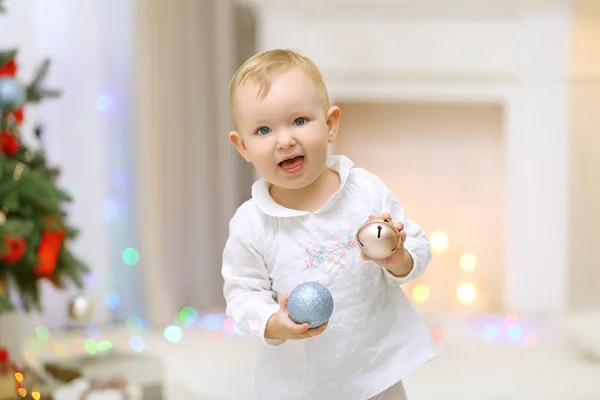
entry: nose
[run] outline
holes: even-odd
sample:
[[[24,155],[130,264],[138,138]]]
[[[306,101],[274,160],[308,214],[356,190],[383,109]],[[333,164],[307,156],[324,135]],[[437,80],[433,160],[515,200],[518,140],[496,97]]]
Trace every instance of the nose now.
[[[279,150],[288,148],[292,147],[296,145],[296,142],[294,137],[290,131],[286,130],[282,130],[277,133],[277,147]]]

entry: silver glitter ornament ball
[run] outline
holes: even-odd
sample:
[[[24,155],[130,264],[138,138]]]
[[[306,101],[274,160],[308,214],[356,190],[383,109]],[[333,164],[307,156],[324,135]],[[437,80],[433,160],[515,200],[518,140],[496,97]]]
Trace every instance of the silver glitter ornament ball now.
[[[76,296],[69,301],[68,308],[68,313],[70,317],[74,320],[79,321],[84,321],[90,319],[93,314],[93,302],[88,297],[79,295],[80,296]]]
[[[26,98],[26,91],[24,87],[15,79],[10,77],[4,77],[0,79],[0,110],[7,112],[12,111],[18,108],[25,102]]]
[[[356,240],[362,252],[373,260],[384,260],[391,256],[401,243],[400,233],[390,221],[383,219],[374,219],[366,221],[357,231]]]
[[[309,323],[310,328],[316,328],[328,322],[333,312],[334,306],[333,298],[329,290],[323,284],[316,282],[305,282],[295,287],[290,294],[288,300],[288,310],[290,318],[295,322],[299,324]]]

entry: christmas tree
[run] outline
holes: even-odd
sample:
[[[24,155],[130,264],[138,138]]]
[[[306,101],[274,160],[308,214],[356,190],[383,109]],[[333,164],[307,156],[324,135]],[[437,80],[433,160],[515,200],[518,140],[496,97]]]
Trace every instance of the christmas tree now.
[[[25,85],[18,77],[17,49],[12,49],[0,52],[0,314],[20,306],[26,311],[41,310],[40,297],[40,283],[45,279],[59,289],[64,289],[70,280],[79,288],[83,287],[82,276],[89,270],[71,251],[67,245],[78,235],[77,229],[68,225],[64,206],[71,201],[70,196],[55,184],[60,170],[48,166],[39,127],[34,130],[40,145],[34,149],[27,146],[22,139],[21,128],[25,117],[27,104],[36,104],[47,98],[57,97],[60,92],[45,89],[42,84],[50,66],[50,60],[43,61],[30,82]],[[5,11],[0,0],[0,15]]]

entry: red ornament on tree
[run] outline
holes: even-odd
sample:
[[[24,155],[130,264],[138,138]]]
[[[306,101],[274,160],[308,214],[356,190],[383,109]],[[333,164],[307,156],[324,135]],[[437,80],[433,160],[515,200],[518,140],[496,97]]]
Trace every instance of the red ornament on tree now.
[[[0,152],[6,155],[11,156],[15,155],[18,151],[20,147],[20,141],[13,135],[10,132],[6,131],[0,134]]]
[[[8,76],[9,77],[13,77],[16,75],[17,69],[17,64],[15,60],[13,59],[4,65],[0,67],[0,77],[4,77]]]
[[[4,242],[7,249],[5,252],[0,255],[0,261],[10,264],[13,264],[17,262],[22,258],[25,253],[26,249],[26,243],[25,239],[21,236],[4,236]]]
[[[20,124],[23,122],[24,118],[24,108],[23,106],[11,112],[11,114],[14,118],[16,123],[19,124]]]
[[[7,349],[3,347],[0,347],[0,363],[6,363],[10,362],[10,360],[9,353]]]
[[[44,231],[37,251],[38,259],[38,263],[35,269],[36,275],[42,277],[49,277],[54,274],[59,254],[62,247],[62,243],[66,232],[64,228],[60,228],[52,231]]]

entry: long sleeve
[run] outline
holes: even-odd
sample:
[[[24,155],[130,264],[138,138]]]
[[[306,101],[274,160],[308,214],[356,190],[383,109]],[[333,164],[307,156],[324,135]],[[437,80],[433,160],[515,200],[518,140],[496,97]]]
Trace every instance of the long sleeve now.
[[[371,182],[370,186],[376,202],[381,202],[381,213],[387,212],[391,215],[394,222],[403,222],[407,236],[404,246],[407,251],[413,259],[413,268],[407,276],[403,277],[397,277],[392,274],[386,269],[382,267],[384,275],[389,283],[398,285],[409,282],[421,276],[425,271],[432,257],[430,243],[428,237],[419,225],[414,220],[408,219],[402,206],[390,189],[376,176],[367,172],[367,176]]]
[[[388,270],[384,268],[384,273],[388,282],[395,284],[403,284],[411,281],[422,275],[425,271],[431,259],[430,243],[425,233],[417,223],[409,219],[405,218],[404,223],[407,236],[404,246],[407,251],[413,259],[413,267],[410,273],[404,277],[398,277],[391,274]],[[396,215],[400,214],[397,210],[395,215],[393,210],[391,214],[394,221],[400,220]]]
[[[229,224],[230,233],[223,252],[222,275],[224,279],[224,294],[227,306],[226,311],[227,315],[231,317],[241,331],[250,336],[261,340],[268,346],[280,345],[282,341],[269,340],[264,337],[266,325],[270,317],[279,310],[279,304],[275,301],[276,295],[272,290],[268,270],[255,242],[261,239],[256,222],[252,219],[243,218],[242,211],[239,210]]]

